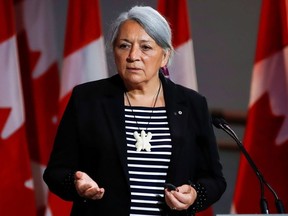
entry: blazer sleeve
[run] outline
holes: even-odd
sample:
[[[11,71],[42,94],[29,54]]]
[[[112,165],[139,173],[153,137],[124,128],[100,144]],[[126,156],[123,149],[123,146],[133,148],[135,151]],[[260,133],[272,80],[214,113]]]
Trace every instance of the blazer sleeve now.
[[[78,149],[77,140],[79,139],[77,135],[77,123],[75,95],[74,89],[60,123],[58,129],[55,139],[54,144],[47,167],[44,172],[43,177],[44,180],[50,190],[51,191],[63,199],[71,201],[81,197],[77,193],[74,184],[74,173],[78,168]]]
[[[197,199],[194,205],[191,206],[191,210],[194,212],[198,212],[207,208],[220,199],[226,188],[226,181],[223,175],[222,170],[222,165],[220,161],[216,140],[212,124],[211,116],[209,112],[207,102],[205,97],[201,97],[202,99],[201,106],[199,110],[198,117],[199,134],[197,138],[197,142],[200,147],[201,154],[197,177],[196,182],[192,183],[192,186],[196,189],[197,193]]]

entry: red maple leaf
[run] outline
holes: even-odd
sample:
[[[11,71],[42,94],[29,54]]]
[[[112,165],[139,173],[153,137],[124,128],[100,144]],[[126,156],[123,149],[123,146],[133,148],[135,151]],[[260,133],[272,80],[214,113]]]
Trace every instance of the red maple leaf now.
[[[49,67],[42,75],[36,78],[33,78],[32,73],[41,56],[40,51],[32,51],[29,46],[27,36],[24,30],[17,35],[20,60],[20,66],[22,77],[22,81],[24,97],[25,109],[26,122],[29,145],[29,149],[32,160],[44,165],[47,164],[52,147],[54,138],[57,128],[57,119],[55,119],[58,113],[59,80],[59,74],[56,62]]]
[[[2,131],[6,122],[11,111],[11,108],[0,108],[0,134],[2,134]],[[0,141],[2,141],[2,136],[0,136]]]
[[[247,150],[253,159],[266,180],[276,191],[278,195],[284,202],[285,208],[288,209],[288,176],[286,172],[288,169],[288,141],[277,146],[275,141],[279,131],[284,121],[285,116],[278,116],[274,115],[271,109],[269,95],[266,93],[249,109],[248,120],[245,132],[244,144]],[[240,162],[239,175],[237,180],[235,202],[237,205],[236,213],[260,213],[260,187],[256,176],[252,171],[245,159],[242,157]],[[266,189],[265,195],[269,204],[270,213],[277,213],[274,203],[275,202],[271,192]]]
[[[50,65],[41,75],[36,78],[33,77],[32,74],[37,64],[41,57],[41,52],[37,51],[32,51],[29,46],[27,36],[25,31],[24,31],[17,35],[18,41],[18,45],[20,56],[20,67],[22,78],[22,83],[24,95],[25,110],[27,134],[28,139],[30,156],[35,165],[33,169],[33,173],[37,173],[34,181],[35,189],[41,198],[39,199],[48,199],[50,209],[53,215],[59,215],[68,214],[69,210],[71,207],[71,203],[65,202],[59,198],[50,194],[43,194],[43,180],[38,178],[42,174],[38,175],[47,164],[50,156],[58,124],[57,117],[58,113],[59,83],[59,71],[56,62]],[[38,203],[37,215],[43,215],[47,208],[46,203]]]
[[[2,215],[6,215],[9,211],[9,214],[14,215],[20,215],[24,212],[30,215],[35,215],[36,213],[34,191],[26,187],[24,183],[31,179],[31,174],[29,156],[27,148],[27,143],[25,137],[25,130],[23,125],[15,131],[8,137],[4,139],[0,138],[0,156],[1,160],[4,165],[0,170],[0,175],[2,179],[0,186],[1,194],[5,194],[5,196],[0,196],[0,204],[1,202],[0,213]],[[3,129],[11,112],[11,108],[0,108],[0,134],[2,134]],[[15,208],[15,201],[17,204],[17,208]]]

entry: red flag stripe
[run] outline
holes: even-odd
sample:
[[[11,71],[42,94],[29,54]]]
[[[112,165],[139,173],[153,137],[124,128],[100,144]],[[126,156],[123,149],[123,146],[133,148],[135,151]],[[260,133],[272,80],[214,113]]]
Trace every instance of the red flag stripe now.
[[[68,14],[67,19],[68,19],[65,40],[64,57],[65,57],[86,45],[93,41],[101,36],[101,30],[100,20],[100,13],[99,15],[100,10],[98,0],[85,0],[85,2],[77,0],[69,0]],[[82,24],[85,23],[85,25]],[[77,31],[74,30],[77,29]]]
[[[31,175],[30,163],[26,137],[23,101],[17,52],[15,32],[14,17],[12,1],[6,0],[8,1],[0,1],[0,66],[0,139],[0,160],[3,165],[0,171],[1,182],[0,187],[0,215],[22,215],[24,211],[26,215],[36,216],[35,196],[33,188],[33,183]],[[15,202],[17,206],[15,209]]]
[[[174,0],[159,0],[158,3],[158,9],[160,13],[164,15],[164,16],[168,21],[171,26],[172,29],[173,45],[175,48],[186,42],[191,38],[190,35],[190,26],[188,13],[187,8],[187,4],[186,0],[178,0],[177,2]]]
[[[1,43],[10,37],[12,37],[13,36],[15,31],[14,30],[15,27],[13,13],[13,8],[10,0],[5,0],[7,1],[1,1],[0,10],[0,24],[1,28],[0,33],[0,43]]]
[[[288,45],[288,38],[287,27],[288,29],[287,21],[288,17],[287,16],[287,1],[283,0],[276,0],[278,1],[270,0],[263,0],[260,18],[259,29],[256,54],[255,61],[256,62],[260,61],[277,52],[281,50]],[[269,41],[269,43],[266,42]]]
[[[76,0],[70,0],[69,5],[69,9],[67,17],[67,24],[64,57],[63,65],[61,73],[61,83],[59,103],[60,103],[59,117],[61,117],[66,107],[66,105],[70,97],[73,87],[81,83],[104,78],[108,76],[106,61],[106,56],[103,36],[101,30],[101,25],[99,1],[95,0],[82,1],[81,3],[81,7],[78,6],[80,2]],[[77,35],[73,39],[69,38],[69,35]],[[82,28],[86,30],[86,31],[80,34]],[[75,17],[72,16],[73,13]]]
[[[173,1],[175,0],[158,0],[158,9],[161,14],[167,19],[170,24],[172,32],[172,42],[174,47],[176,51],[171,64],[169,67],[170,75],[170,79],[182,85],[193,89],[197,91],[197,82],[195,64],[194,58],[193,45],[192,40],[190,36],[190,29],[188,12],[187,1],[185,0]]]
[[[53,144],[54,139],[57,127],[57,123],[59,90],[59,74],[57,62],[56,43],[54,36],[53,0],[37,1],[29,1],[17,1],[15,8],[17,11],[16,22],[18,26],[18,33],[17,37],[24,94],[26,112],[28,141],[32,162],[32,169],[36,194],[37,215],[43,215],[48,212],[55,216],[48,198],[49,194],[47,187],[42,179],[43,171],[47,164]],[[65,207],[59,198],[58,204],[63,210],[61,215],[68,215],[69,209]]]

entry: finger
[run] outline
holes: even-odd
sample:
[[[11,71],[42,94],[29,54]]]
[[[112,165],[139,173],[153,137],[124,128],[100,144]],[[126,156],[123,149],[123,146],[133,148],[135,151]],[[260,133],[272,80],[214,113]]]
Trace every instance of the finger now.
[[[102,188],[92,188],[88,189],[85,193],[85,196],[90,198],[93,199],[97,199],[102,198],[102,197],[104,193],[104,189]]]
[[[78,171],[76,172],[75,172],[74,176],[75,180],[79,180],[82,179],[83,175],[83,172],[79,171]]]
[[[76,188],[78,192],[79,190],[80,194],[85,194],[85,192],[91,188],[91,185],[89,184],[84,184],[76,183]]]
[[[101,189],[93,196],[92,197],[91,199],[95,200],[99,199],[103,199],[102,198],[104,195],[105,190],[103,188],[99,188]]]
[[[96,188],[94,187],[92,187],[86,190],[82,193],[81,192],[82,197],[88,198],[91,199],[101,199],[103,197],[104,193],[104,188],[100,188],[96,187]]]
[[[182,192],[177,193],[174,193],[174,197],[182,204],[179,205],[183,204],[183,206],[182,207],[186,209],[187,208],[191,205],[193,204],[196,199],[197,195],[197,193],[190,185],[189,188],[185,188],[185,190],[181,193]]]
[[[85,196],[89,198],[91,198],[97,194],[101,193],[100,189],[98,188],[89,188],[89,189],[85,191]]]
[[[192,201],[193,199],[191,194],[190,193],[186,193],[184,194],[180,192],[174,191],[168,192],[170,191],[165,192],[165,199],[166,203],[171,209],[175,209],[180,210],[188,209],[191,204],[193,203]]]
[[[92,178],[88,176],[85,172],[78,171],[75,173],[75,177],[74,184],[80,183],[80,185],[83,184],[83,185],[86,184],[90,185],[92,187],[98,187],[98,185]]]
[[[179,203],[180,204],[176,197],[174,195],[175,191],[168,191],[166,188],[165,193],[165,200],[167,205],[172,209],[176,207],[176,208],[179,207]]]
[[[184,193],[189,193],[191,189],[191,186],[186,184],[184,185],[183,185],[177,188],[179,192],[183,193],[186,194]]]

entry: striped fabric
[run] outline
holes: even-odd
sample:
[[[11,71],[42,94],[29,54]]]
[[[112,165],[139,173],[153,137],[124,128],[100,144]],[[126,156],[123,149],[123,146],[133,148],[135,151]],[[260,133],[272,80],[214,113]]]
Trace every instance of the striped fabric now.
[[[161,107],[160,108],[136,107],[125,107],[125,121],[127,145],[128,165],[131,194],[131,199],[130,216],[135,215],[160,215],[163,208],[164,200],[164,185],[170,161],[172,145],[171,143],[170,132],[165,108]],[[142,150],[138,153],[135,146],[136,140],[133,135],[134,131],[136,131],[140,134],[143,129],[146,133],[151,132],[152,136],[150,143],[152,147],[150,152]]]

